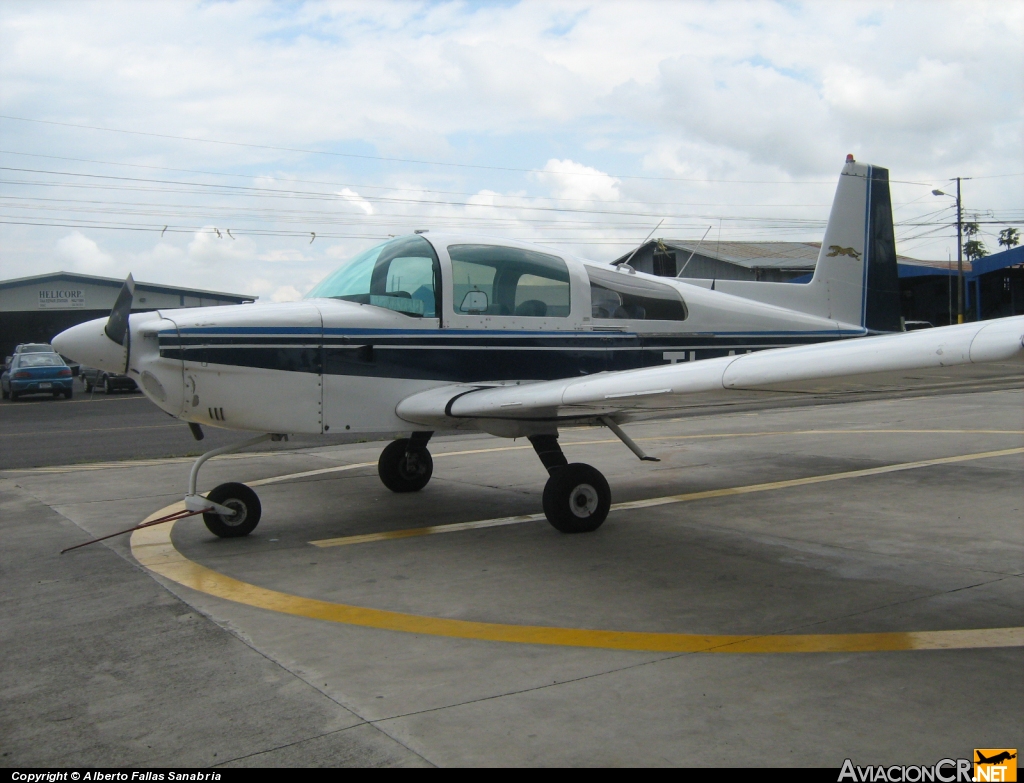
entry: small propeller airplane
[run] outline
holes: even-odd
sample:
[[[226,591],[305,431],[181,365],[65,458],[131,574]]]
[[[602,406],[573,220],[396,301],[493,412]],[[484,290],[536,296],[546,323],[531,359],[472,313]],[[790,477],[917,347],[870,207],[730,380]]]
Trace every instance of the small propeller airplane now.
[[[558,443],[559,426],[603,425],[642,460],[653,460],[621,428],[626,422],[729,410],[736,407],[856,397],[865,393],[925,389],[947,385],[971,369],[1024,363],[1024,316],[915,331],[902,332],[888,170],[848,158],[842,170],[813,278],[808,284],[666,278],[637,272],[626,263],[603,264],[522,242],[419,232],[387,241],[350,259],[298,302],[167,310],[132,314],[133,280],[128,278],[109,316],[72,327],[52,339],[57,351],[87,365],[131,375],[156,406],[187,423],[198,440],[204,426],[262,433],[253,439],[202,454],[192,468],[185,503],[219,537],[247,536],[261,519],[261,503],[250,487],[232,481],[201,496],[196,489],[200,467],[210,457],[290,434],[409,433],[385,447],[377,465],[381,482],[397,493],[425,488],[434,470],[427,444],[435,431],[469,431],[530,440],[549,475],[543,494],[543,511],[555,529],[569,534],[597,530],[609,512],[612,495],[606,478],[590,464],[569,464]]]

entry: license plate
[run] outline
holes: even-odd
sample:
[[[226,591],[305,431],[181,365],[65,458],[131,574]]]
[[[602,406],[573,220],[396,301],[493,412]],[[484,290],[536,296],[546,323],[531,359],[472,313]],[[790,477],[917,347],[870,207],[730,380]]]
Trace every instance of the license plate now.
[[[38,385],[40,389],[47,389],[51,388],[52,384],[48,382],[42,382]]]

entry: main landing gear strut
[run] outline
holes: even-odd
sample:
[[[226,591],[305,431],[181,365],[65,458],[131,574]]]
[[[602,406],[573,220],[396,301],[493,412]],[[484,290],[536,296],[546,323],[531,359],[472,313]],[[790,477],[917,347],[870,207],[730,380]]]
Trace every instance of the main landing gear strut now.
[[[549,475],[543,494],[543,510],[550,524],[562,533],[580,533],[595,531],[605,520],[611,507],[611,493],[607,481],[597,469],[584,463],[568,463],[558,443],[557,434],[529,435],[530,441]]]
[[[266,434],[235,444],[215,449],[205,453],[196,460],[190,474],[188,493],[185,498],[185,508],[190,511],[201,511],[206,527],[215,535],[222,538],[243,537],[252,532],[260,521],[261,505],[257,494],[243,483],[231,482],[219,485],[209,492],[206,497],[197,494],[197,481],[200,468],[209,459],[216,456],[241,450],[249,446],[269,440],[280,441],[288,436]]]
[[[579,463],[569,464],[558,443],[557,434],[529,435],[530,441],[549,475],[543,494],[543,508],[548,521],[559,531],[565,533],[593,532],[603,523],[610,509],[611,495],[609,486],[603,475],[590,465]],[[433,432],[413,432],[411,437],[395,440],[384,449],[378,461],[378,471],[381,481],[394,492],[413,492],[422,489],[430,480],[433,466],[432,459],[426,447]]]

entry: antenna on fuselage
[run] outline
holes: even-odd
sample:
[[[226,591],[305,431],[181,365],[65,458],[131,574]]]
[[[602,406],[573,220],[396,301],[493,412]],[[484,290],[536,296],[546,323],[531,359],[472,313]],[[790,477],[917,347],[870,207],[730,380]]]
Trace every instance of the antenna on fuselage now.
[[[665,219],[663,218],[647,236],[642,243],[635,248],[633,252],[623,261],[614,261],[611,265],[615,266],[624,265],[628,266],[629,262],[632,258],[639,250],[644,245],[648,242],[653,235],[663,223]]]

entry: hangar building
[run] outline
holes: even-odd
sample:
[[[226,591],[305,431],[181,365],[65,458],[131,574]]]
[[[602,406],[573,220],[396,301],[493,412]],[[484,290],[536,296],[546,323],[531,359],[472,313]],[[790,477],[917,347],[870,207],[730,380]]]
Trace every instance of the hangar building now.
[[[676,276],[694,278],[804,283],[810,281],[820,249],[820,242],[703,242],[655,238],[641,246],[632,256],[629,265],[639,271],[664,276]],[[965,316],[968,321],[1024,314],[1024,247],[1017,247],[964,264],[965,290]],[[923,260],[897,255],[903,319],[928,321],[937,326],[955,323],[957,267],[955,262]],[[623,261],[630,257],[628,252],[616,260]]]
[[[54,273],[0,281],[0,356],[9,356],[17,344],[27,342],[50,342],[53,336],[73,325],[108,315],[123,284],[124,280],[67,272]],[[133,312],[143,312],[158,309],[237,304],[256,301],[254,296],[175,287],[141,282],[136,282]]]

